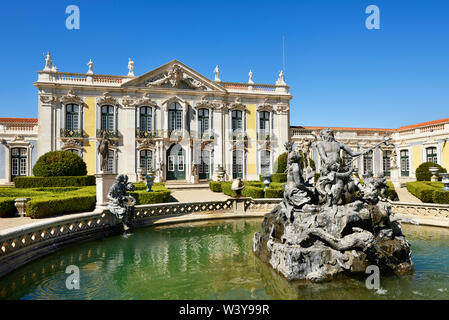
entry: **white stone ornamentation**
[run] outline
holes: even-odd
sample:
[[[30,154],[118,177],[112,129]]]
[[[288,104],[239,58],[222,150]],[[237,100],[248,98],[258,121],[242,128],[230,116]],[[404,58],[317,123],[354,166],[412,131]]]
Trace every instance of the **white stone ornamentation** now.
[[[134,61],[129,58],[128,67],[128,76],[135,76],[134,71],[135,68]]]
[[[91,58],[90,60],[87,65],[88,65],[88,69],[87,74],[88,74],[92,75],[93,73],[93,62]]]

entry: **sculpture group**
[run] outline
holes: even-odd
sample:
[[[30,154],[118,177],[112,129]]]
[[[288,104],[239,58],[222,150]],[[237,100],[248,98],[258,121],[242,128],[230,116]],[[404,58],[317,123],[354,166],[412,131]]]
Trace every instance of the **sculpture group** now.
[[[402,233],[399,221],[393,215],[386,194],[387,187],[385,176],[373,177],[371,173],[363,177],[363,181],[354,173],[352,162],[345,162],[340,158],[341,150],[354,159],[370,151],[354,152],[345,145],[335,140],[332,130],[326,128],[320,132],[321,141],[317,142],[316,146],[321,158],[320,175],[315,184],[314,179],[315,174],[310,165],[307,149],[309,142],[298,152],[292,148],[293,143],[287,143],[287,181],[284,187],[284,198],[280,205],[264,217],[263,231],[254,234],[253,249],[256,255],[269,264],[289,280],[300,280],[323,281],[330,280],[342,275],[365,272],[367,265],[377,265],[383,273],[393,273],[400,274],[413,272],[410,246]]]

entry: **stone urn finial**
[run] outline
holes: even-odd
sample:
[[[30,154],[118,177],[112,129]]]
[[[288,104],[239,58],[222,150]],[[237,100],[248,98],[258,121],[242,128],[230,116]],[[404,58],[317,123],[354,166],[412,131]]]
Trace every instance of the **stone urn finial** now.
[[[231,190],[235,191],[236,193],[236,197],[240,197],[243,189],[245,187],[243,182],[239,176],[238,178],[234,179],[234,180],[231,186]]]

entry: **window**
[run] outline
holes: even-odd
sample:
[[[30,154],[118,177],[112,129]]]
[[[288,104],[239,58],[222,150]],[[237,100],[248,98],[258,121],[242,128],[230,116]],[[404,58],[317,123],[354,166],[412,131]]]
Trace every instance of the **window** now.
[[[426,161],[428,162],[432,162],[436,164],[437,164],[437,148],[435,147],[428,147],[430,148],[426,148]]]
[[[28,171],[27,168],[27,149],[25,148],[12,148],[11,151],[11,172],[12,178],[16,177],[17,176],[26,176]]]
[[[266,111],[263,111],[259,113],[259,125],[260,131],[265,131],[263,132],[269,133],[270,131],[270,113]]]
[[[391,171],[390,164],[391,166],[390,160],[392,152],[390,150],[387,150],[383,151],[383,171],[385,176],[390,176],[390,169]]]
[[[105,171],[110,172],[114,172],[115,170],[115,165],[114,167],[115,159],[115,154],[113,150],[109,150],[107,162],[106,169]]]
[[[199,167],[199,172],[200,174],[204,173],[205,174],[209,173],[209,163],[210,159],[209,155],[209,151],[203,150],[201,152],[201,159]]]
[[[270,174],[270,152],[267,150],[262,150],[260,155],[261,169],[261,174]]]
[[[174,157],[175,156],[172,155],[168,156],[168,171],[169,171],[173,172],[174,170]]]
[[[66,121],[65,126],[66,130],[78,130],[79,128],[79,106],[75,104],[67,104],[66,107]]]
[[[198,114],[198,124],[200,133],[203,134],[203,133],[208,131],[209,129],[209,110],[207,109],[199,109]]]
[[[110,131],[114,131],[114,107],[112,106],[102,106],[101,109],[101,130]]]
[[[244,164],[243,157],[243,151],[238,150],[234,150],[236,151],[233,151],[233,177],[234,179],[238,177],[243,178],[243,162]]]
[[[401,150],[400,153],[401,174],[403,176],[409,176],[409,154],[408,150]]]
[[[178,171],[184,171],[184,157],[182,153],[182,150],[178,156]]]
[[[372,173],[373,171],[373,153],[374,152],[370,151],[368,153],[363,156],[363,173],[365,174]]]
[[[180,104],[178,103],[173,103],[170,105],[169,112],[169,130],[171,131],[178,130],[182,130],[182,108]]]
[[[144,172],[148,173],[148,172],[152,171],[153,165],[153,152],[150,150],[141,150],[140,153],[140,167],[144,169]]]
[[[153,115],[152,108],[150,107],[141,107],[140,110],[140,130],[143,131],[148,132],[153,130]]]
[[[242,130],[243,128],[242,113],[243,115],[242,111],[237,110],[233,110],[232,113],[232,131],[234,132],[238,130]]]

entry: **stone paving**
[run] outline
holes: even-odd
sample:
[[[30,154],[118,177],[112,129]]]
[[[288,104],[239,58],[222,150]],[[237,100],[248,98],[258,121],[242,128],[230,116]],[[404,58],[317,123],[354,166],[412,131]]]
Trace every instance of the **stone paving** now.
[[[400,189],[396,189],[399,199],[400,202],[415,203],[422,203],[422,201],[414,196],[405,188],[398,188]]]

